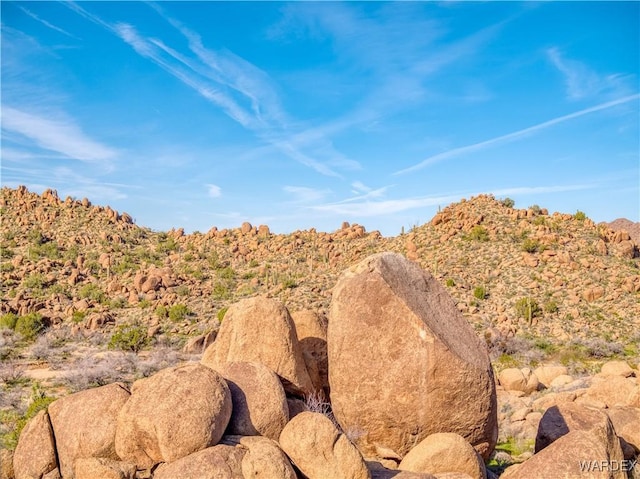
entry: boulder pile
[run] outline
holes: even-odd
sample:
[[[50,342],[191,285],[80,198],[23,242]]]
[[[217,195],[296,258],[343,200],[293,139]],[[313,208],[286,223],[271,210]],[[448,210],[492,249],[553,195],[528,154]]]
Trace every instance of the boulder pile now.
[[[228,308],[216,340],[205,349],[201,361],[168,368],[132,384],[115,383],[62,397],[34,417],[24,428],[12,460],[15,479],[208,479],[219,478],[308,479],[432,478],[488,479],[485,461],[492,456],[498,437],[496,382],[484,342],[479,339],[443,287],[411,261],[396,253],[379,253],[345,271],[335,286],[328,320],[310,311],[291,314],[285,305],[265,297],[246,298]],[[550,471],[561,470],[565,477],[576,477],[577,457],[621,465],[638,457],[638,389],[634,371],[612,363],[605,371],[606,379],[584,399],[595,403],[607,397],[606,386],[612,381],[623,399],[610,406],[616,413],[607,414],[586,403],[553,406],[541,417],[535,454],[526,462],[508,469],[505,478],[554,477]],[[502,393],[508,388],[521,395],[543,383],[552,383],[567,371],[547,369],[535,372],[516,370],[500,375]]]

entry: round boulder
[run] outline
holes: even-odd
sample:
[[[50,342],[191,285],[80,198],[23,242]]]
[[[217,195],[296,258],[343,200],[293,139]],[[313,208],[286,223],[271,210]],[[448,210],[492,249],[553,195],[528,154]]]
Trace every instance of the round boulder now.
[[[133,385],[131,397],[119,413],[115,441],[116,451],[122,460],[135,464],[142,469],[149,468],[158,463],[174,461],[192,453],[216,444],[222,436],[231,416],[232,405],[231,394],[225,381],[219,373],[199,364],[189,364],[182,366],[165,369],[150,377],[137,381]]]
[[[381,253],[369,257],[343,273],[333,291],[327,335],[329,378],[333,411],[343,430],[358,432],[357,445],[366,456],[375,457],[376,449],[385,448],[402,457],[416,444],[428,436],[438,432],[452,432],[462,435],[485,459],[492,452],[497,440],[497,409],[495,383],[486,347],[457,308],[447,291],[428,273],[399,254]]]
[[[314,388],[305,365],[293,322],[286,307],[275,300],[263,297],[245,298],[230,306],[226,314],[215,342],[206,349],[201,360],[202,364],[217,370],[229,362],[258,362],[264,364],[279,376],[287,393],[300,396],[310,394]]]
[[[260,435],[276,440],[289,419],[287,400],[283,387],[276,374],[267,367],[261,363],[233,362],[223,366],[219,371],[226,380],[230,390],[233,404],[231,418],[226,430],[227,434],[246,436],[253,436]]]
[[[475,479],[487,479],[484,461],[470,444],[460,435],[453,433],[437,433],[429,436],[409,451],[399,464],[398,469],[406,471],[435,474],[456,472],[466,474]]]
[[[58,399],[51,404],[48,409],[55,438],[58,459],[62,476],[70,479],[74,478],[74,464],[77,459],[82,458],[99,457],[117,460],[115,445],[115,438],[118,415],[131,396],[123,383],[113,383],[100,387],[86,390]]]
[[[311,412],[302,412],[294,417],[285,427],[282,432],[279,443],[283,450],[301,472],[310,479],[342,478],[357,479],[370,479],[370,474],[360,453],[345,435],[341,434],[334,424],[323,414]]]

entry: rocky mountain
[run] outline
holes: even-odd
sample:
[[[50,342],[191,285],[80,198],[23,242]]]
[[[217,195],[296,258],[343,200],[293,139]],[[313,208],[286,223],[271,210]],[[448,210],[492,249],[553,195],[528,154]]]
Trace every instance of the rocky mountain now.
[[[0,200],[1,225],[0,372],[0,445],[12,449],[25,422],[56,397],[117,381],[131,382],[187,360],[197,359],[212,343],[229,350],[212,363],[229,361],[236,340],[252,345],[280,331],[275,325],[285,317],[311,317],[316,337],[335,307],[334,289],[342,273],[376,253],[395,251],[429,272],[465,322],[488,349],[496,376],[500,373],[497,413],[501,442],[532,440],[544,411],[556,402],[541,398],[544,407],[535,407],[539,385],[562,376],[564,389],[553,392],[562,398],[579,388],[588,392],[592,376],[608,360],[627,360],[636,365],[640,348],[640,256],[637,243],[622,221],[597,225],[579,211],[575,214],[551,213],[536,205],[520,210],[510,201],[483,195],[446,206],[428,222],[396,237],[385,237],[360,225],[345,223],[335,232],[298,231],[285,235],[272,233],[267,225],[243,224],[237,228],[185,234],[180,228],[161,233],[135,224],[129,214],[73,198],[62,199],[51,189],[40,195],[23,188],[2,188]],[[308,377],[279,372],[288,393],[316,387],[328,368],[316,346],[290,371],[307,370]],[[264,297],[253,317],[256,324],[280,310],[264,334],[252,327],[230,336],[222,331],[228,309],[234,323],[239,300]],[[440,330],[437,321],[432,326],[445,346],[438,355],[466,355],[451,330]],[[343,310],[365,308],[376,301],[375,291],[369,301],[344,300]],[[421,281],[410,281],[403,298],[415,309],[410,290]],[[532,368],[552,363],[562,369],[553,374]],[[309,327],[296,322],[297,336],[302,341]],[[275,358],[273,371],[290,360]],[[388,348],[394,356],[402,356],[402,348]],[[335,343],[353,345],[359,342],[349,338]],[[317,389],[328,396],[326,383]],[[268,299],[275,305],[262,311]],[[251,370],[242,374],[269,375]],[[602,404],[606,395],[592,398]],[[309,355],[319,362],[311,367]],[[301,407],[290,402],[289,410]]]

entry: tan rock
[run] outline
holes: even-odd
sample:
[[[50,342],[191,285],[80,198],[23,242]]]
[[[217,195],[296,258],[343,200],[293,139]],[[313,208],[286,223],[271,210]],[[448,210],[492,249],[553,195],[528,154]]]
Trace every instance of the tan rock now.
[[[530,394],[538,389],[539,383],[537,376],[527,368],[520,369],[514,368],[508,368],[501,371],[498,376],[501,385],[508,391],[521,391],[526,394]]]
[[[0,479],[15,479],[15,476],[13,466],[13,452],[6,449],[0,449]]]
[[[633,449],[636,455],[640,452],[640,409],[632,407],[626,406],[624,407],[616,407],[604,410],[613,424],[616,434]],[[627,459],[632,458],[625,455]]]
[[[621,376],[626,378],[634,375],[635,371],[630,367],[626,361],[618,360],[611,360],[602,365],[601,372],[602,375],[611,376]]]
[[[407,471],[435,474],[441,473],[454,472],[467,474],[474,479],[487,479],[486,471],[483,460],[471,445],[460,435],[453,433],[437,433],[429,436],[409,451],[399,464],[398,469]]]
[[[625,378],[621,376],[608,376],[606,377],[594,377],[591,385],[581,399],[597,401],[602,402],[606,407],[625,406],[640,407],[640,386],[634,378]]]
[[[187,364],[187,365],[166,369],[148,378],[137,381],[133,385],[131,397],[119,413],[115,442],[117,454],[125,461],[136,464],[138,468],[145,469],[161,462],[171,462],[200,450],[216,444],[222,436],[231,416],[232,403],[229,388],[220,374],[199,364]]]
[[[574,430],[560,437],[551,444],[521,464],[507,468],[499,479],[565,478],[569,479],[587,477],[597,479],[626,479],[626,473],[621,471],[621,467],[623,459],[618,440],[615,445],[610,438],[615,436],[611,427],[610,436],[602,437],[602,431],[588,430]],[[588,464],[595,465],[596,469],[586,473],[584,469]],[[605,470],[597,469],[603,462],[610,466]],[[611,470],[617,467],[617,471]]]
[[[550,386],[553,388],[560,388],[564,386],[573,382],[574,378],[569,375],[563,374],[558,376],[551,381]]]
[[[285,392],[277,375],[264,365],[260,363],[232,362],[225,365],[218,371],[226,380],[230,390],[233,404],[231,417],[225,433],[235,435],[250,436],[261,435],[276,440],[289,419],[289,414]]]
[[[99,457],[118,459],[115,448],[115,436],[118,414],[129,398],[129,392],[122,383],[114,383],[104,386],[86,390],[58,399],[51,404],[48,409],[54,433],[58,459],[60,464],[60,471],[63,477],[73,479],[74,475],[73,469],[74,463],[78,458]]]
[[[328,398],[329,393],[328,374],[327,345],[327,321],[326,317],[318,313],[308,310],[301,310],[291,314],[296,330],[297,337],[303,353],[304,360],[316,390],[322,390]],[[315,378],[311,371],[317,371],[318,376]]]
[[[242,461],[241,467],[244,478],[267,479],[296,479],[296,474],[292,466],[287,457],[276,442],[265,437],[257,436],[224,436],[222,442],[228,445],[232,445],[245,451]]]
[[[309,412],[302,412],[296,416],[285,426],[280,437],[280,445],[283,450],[301,472],[310,479],[340,478],[359,479],[368,479],[370,475],[363,459],[359,452],[344,434],[341,434],[331,421],[324,414]]]
[[[311,393],[314,388],[306,369],[292,319],[286,307],[277,301],[264,297],[255,297],[241,300],[229,307],[215,342],[206,349],[201,361],[205,365],[213,369],[218,369],[228,362],[260,362],[275,372],[280,378],[286,391],[291,394],[303,396]]]
[[[136,475],[136,467],[135,465],[104,458],[78,458],[74,464],[75,479],[135,479]]]
[[[566,366],[548,365],[544,365],[536,368],[533,372],[537,377],[539,381],[545,388],[549,388],[551,386],[551,382],[557,377],[563,375],[568,375],[568,370]]]
[[[604,288],[600,286],[591,287],[584,290],[583,294],[583,298],[588,302],[593,302],[603,297],[605,293]]]
[[[429,435],[438,432],[454,432],[463,436],[483,455],[489,456],[497,440],[497,420],[495,384],[486,348],[457,309],[446,290],[432,276],[397,253],[380,253],[372,256],[344,272],[333,291],[328,331],[329,378],[333,411],[344,431],[358,431],[357,446],[368,456],[375,457],[376,446],[392,450],[401,457],[414,445]]]
[[[53,432],[48,414],[46,410],[42,410],[28,422],[21,434],[15,451],[13,457],[13,469],[16,479],[22,479],[41,478],[43,475],[58,469]]]
[[[219,444],[193,453],[169,463],[163,464],[158,467],[154,473],[153,479],[244,479],[242,472],[242,459],[244,455],[244,451],[232,446]]]

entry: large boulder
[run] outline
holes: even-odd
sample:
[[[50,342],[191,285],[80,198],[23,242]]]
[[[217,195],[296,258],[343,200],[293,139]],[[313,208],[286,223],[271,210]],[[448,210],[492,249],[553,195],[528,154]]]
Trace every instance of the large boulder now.
[[[182,366],[165,369],[150,377],[134,382],[131,397],[119,413],[117,426],[115,445],[117,453],[124,461],[135,464],[141,469],[147,469],[158,463],[175,461],[190,454],[218,443],[230,419],[232,406],[231,394],[225,381],[219,373],[199,364],[189,364]]]
[[[312,393],[314,388],[306,368],[292,319],[286,307],[275,300],[263,297],[255,297],[241,300],[229,307],[215,342],[205,350],[201,362],[208,367],[218,370],[228,362],[261,362],[279,375],[286,392],[295,395],[304,396]]]
[[[282,385],[277,375],[262,363],[232,362],[223,366],[219,371],[227,382],[231,393],[233,406],[231,418],[226,431],[226,434],[246,436],[262,435],[275,440],[279,438],[281,432],[289,418],[289,413],[286,396]]]
[[[595,479],[626,479],[626,472],[622,471],[624,464],[619,442],[616,449],[611,437],[607,438],[601,436],[602,431],[577,429],[565,434],[521,464],[509,467],[499,479],[565,478],[569,479],[587,477]]]
[[[536,368],[533,372],[538,379],[541,385],[545,388],[549,388],[553,380],[560,376],[568,374],[568,370],[566,366],[552,365],[544,365]]]
[[[621,443],[623,446],[623,452],[626,450],[625,458],[629,459],[640,453],[640,408],[628,407],[617,407],[604,410],[613,424],[616,433],[621,439]]]
[[[347,479],[369,479],[370,475],[361,454],[345,435],[341,433],[331,421],[323,414],[311,412],[302,412],[294,417],[283,429],[279,442],[282,449],[301,472],[310,479],[342,478]]]
[[[135,479],[136,475],[136,467],[135,465],[104,458],[78,458],[74,464],[75,479]]]
[[[327,337],[331,400],[334,414],[344,431],[358,434],[357,445],[366,456],[375,457],[377,449],[393,450],[400,458],[424,438],[438,432],[453,432],[461,435],[486,459],[492,452],[497,440],[497,412],[495,382],[486,347],[458,310],[448,293],[435,279],[416,264],[395,253],[381,253],[369,257],[357,265],[344,272],[333,291]]]
[[[60,464],[60,472],[65,479],[74,479],[74,462],[79,458],[99,457],[113,459],[118,459],[115,447],[115,438],[118,415],[130,397],[130,393],[122,383],[113,383],[108,385],[79,392],[56,400],[49,406],[48,410],[54,433],[58,459]]]
[[[640,408],[640,385],[633,376],[627,378],[617,375],[608,376],[594,377],[591,385],[581,399],[587,401],[593,401],[597,403],[601,403],[610,408],[618,406],[630,406]]]
[[[232,446],[219,444],[193,453],[169,463],[163,464],[158,467],[154,473],[153,478],[156,479],[244,479],[242,472],[242,460],[244,452]]]
[[[520,391],[526,394],[530,394],[538,390],[539,385],[539,381],[536,375],[528,368],[524,368],[520,369],[516,368],[507,368],[499,372],[498,377],[499,381],[505,390],[510,391]]]
[[[460,435],[453,433],[437,433],[429,436],[409,451],[399,464],[398,469],[406,471],[435,474],[456,472],[466,474],[475,479],[487,479],[484,462],[475,449]]]
[[[286,455],[275,441],[262,436],[231,436],[224,436],[221,442],[223,444],[232,445],[244,452],[244,455],[242,459],[241,468],[244,478],[261,479],[296,479],[296,474]]]
[[[54,438],[49,416],[46,410],[43,410],[38,413],[27,423],[20,436],[13,458],[13,472],[16,479],[28,479],[35,478],[39,479],[44,475],[58,468]]]

